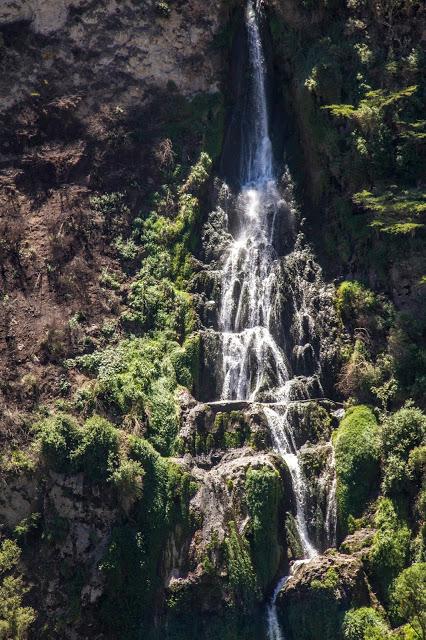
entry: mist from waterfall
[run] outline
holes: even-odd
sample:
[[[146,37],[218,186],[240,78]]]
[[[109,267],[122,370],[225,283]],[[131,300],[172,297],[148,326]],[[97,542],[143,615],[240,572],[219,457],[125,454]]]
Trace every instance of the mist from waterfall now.
[[[317,394],[323,392],[319,383],[320,365],[314,356],[310,374],[304,377],[293,373],[289,357],[279,337],[283,321],[281,316],[280,279],[282,275],[281,259],[275,247],[276,224],[279,216],[294,217],[292,204],[283,200],[275,173],[269,123],[266,85],[267,75],[261,36],[260,22],[262,15],[261,3],[248,0],[245,15],[248,48],[249,86],[242,122],[240,177],[240,187],[236,202],[236,225],[223,266],[221,288],[222,293],[218,321],[222,344],[223,370],[222,400],[245,400],[261,404],[269,425],[275,450],[284,458],[291,475],[296,506],[296,524],[305,560],[319,554],[310,537],[307,519],[307,484],[300,464],[299,453],[288,417],[288,408],[293,397],[306,400],[312,397],[313,376],[315,376]],[[291,334],[296,360],[313,351],[308,339],[314,326],[309,304],[309,286],[298,273],[292,286],[299,292],[297,305],[293,302],[291,327],[284,327]],[[268,640],[283,640],[274,601],[287,578],[283,578],[276,588],[267,611]],[[333,509],[330,505],[327,515],[327,527],[332,529]],[[293,229],[296,221],[288,219],[288,229]]]

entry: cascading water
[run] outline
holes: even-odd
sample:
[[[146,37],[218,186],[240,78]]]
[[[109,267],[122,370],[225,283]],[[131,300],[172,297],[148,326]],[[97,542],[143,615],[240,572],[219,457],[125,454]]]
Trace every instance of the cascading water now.
[[[299,294],[286,302],[291,326],[287,327],[288,341],[293,345],[292,354],[286,348],[286,335],[282,336],[283,324],[280,280],[283,276],[281,259],[275,247],[275,230],[278,216],[284,211],[289,218],[293,216],[291,204],[282,199],[275,173],[269,125],[266,84],[267,75],[260,30],[261,7],[259,1],[247,0],[245,22],[248,47],[249,83],[241,125],[241,143],[240,188],[236,203],[236,225],[222,269],[221,296],[218,324],[222,342],[223,370],[222,400],[245,400],[261,404],[270,428],[275,449],[285,460],[291,475],[296,505],[296,523],[305,559],[310,559],[318,553],[310,538],[307,517],[306,483],[299,460],[299,453],[288,417],[288,409],[292,400],[310,399],[313,390],[321,394],[319,360],[311,356],[310,372],[306,375],[295,375],[292,370],[291,359],[303,361],[305,354],[313,352],[309,339],[314,323],[310,312],[309,283],[299,272],[291,286]],[[270,640],[282,640],[275,605],[275,598],[285,582],[285,577],[277,586],[267,612],[268,636]],[[327,510],[327,527],[332,528],[332,505]],[[294,226],[293,220],[287,220],[289,230]],[[293,238],[293,254],[298,252]]]

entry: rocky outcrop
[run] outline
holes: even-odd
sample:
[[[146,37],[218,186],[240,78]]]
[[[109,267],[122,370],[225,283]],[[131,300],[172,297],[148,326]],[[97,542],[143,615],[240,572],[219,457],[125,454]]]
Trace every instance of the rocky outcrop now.
[[[367,606],[371,603],[369,585],[361,561],[356,557],[342,554],[331,550],[325,554],[309,561],[296,564],[290,577],[279,594],[277,601],[285,635],[288,640],[337,640],[341,637],[341,624],[345,611],[352,607]]]
[[[197,457],[197,464],[211,466],[219,461],[226,450],[249,444],[256,450],[263,450],[271,447],[270,433],[265,416],[260,405],[246,401],[219,401],[199,403],[185,392],[180,395],[181,417],[182,426],[178,436],[178,446],[180,454],[189,453]]]
[[[184,95],[217,91],[220,74],[220,51],[214,44],[214,38],[222,27],[227,15],[220,0],[207,4],[198,0],[168,3],[101,0],[86,2],[79,0],[9,0],[0,7],[0,29],[3,33],[2,48],[4,70],[0,86],[3,111],[32,92],[52,92],[59,83],[61,93],[84,94],[86,105],[100,99],[103,103],[114,98],[124,104],[137,103],[145,98],[148,87],[163,88],[173,84]],[[18,36],[21,43],[19,47],[15,47]]]
[[[254,470],[269,471],[277,475],[282,489],[277,507],[278,513],[274,514],[277,528],[273,536],[277,545],[273,554],[276,560],[268,580],[272,582],[280,566],[286,567],[288,553],[283,522],[285,513],[294,511],[291,479],[288,470],[279,457],[271,453],[257,453],[247,447],[226,451],[218,463],[206,469],[196,465],[195,461],[187,457],[185,463],[191,467],[192,478],[198,483],[199,488],[190,505],[196,521],[200,523],[188,544],[185,557],[174,556],[174,562],[165,567],[165,584],[168,609],[175,614],[176,605],[179,601],[178,614],[185,615],[192,611],[215,613],[223,611],[224,602],[231,608],[236,605],[234,587],[230,582],[229,553],[227,549],[229,538],[234,529],[241,541],[247,541],[250,537],[251,518],[246,499],[246,485],[247,473]],[[252,597],[262,599],[264,594],[254,591]],[[184,567],[191,567],[185,572]]]

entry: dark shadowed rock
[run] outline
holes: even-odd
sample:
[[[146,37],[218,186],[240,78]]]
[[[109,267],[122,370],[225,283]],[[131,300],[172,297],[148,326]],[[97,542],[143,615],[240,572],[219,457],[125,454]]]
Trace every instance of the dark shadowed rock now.
[[[341,638],[341,625],[344,614],[351,607],[369,606],[370,602],[369,585],[359,558],[332,551],[297,566],[278,596],[277,602],[286,640],[337,640]]]

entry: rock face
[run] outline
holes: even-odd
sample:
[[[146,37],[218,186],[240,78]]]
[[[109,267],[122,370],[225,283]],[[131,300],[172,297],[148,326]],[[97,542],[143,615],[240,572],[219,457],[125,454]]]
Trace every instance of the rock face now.
[[[0,87],[3,111],[32,92],[52,91],[54,85],[60,83],[62,93],[84,93],[87,102],[117,100],[127,104],[143,100],[148,89],[165,87],[171,83],[183,94],[187,95],[218,90],[220,71],[220,54],[213,42],[226,17],[221,1],[206,3],[195,0],[187,2],[173,2],[169,12],[160,13],[156,1],[137,3],[131,1],[101,0],[86,2],[79,0],[10,0],[0,6],[0,27],[3,31],[3,57],[6,61]],[[20,52],[9,45],[19,36],[21,41]]]
[[[229,579],[229,553],[226,548],[233,526],[242,541],[249,535],[251,521],[245,497],[245,484],[248,471],[256,470],[267,470],[279,476],[283,490],[277,508],[280,515],[277,519],[277,531],[273,533],[277,545],[274,551],[275,563],[269,578],[271,584],[280,565],[286,566],[287,560],[287,545],[283,525],[283,517],[286,512],[294,510],[290,476],[288,470],[278,457],[270,453],[256,453],[249,448],[231,450],[224,454],[219,463],[207,470],[193,465],[191,471],[192,477],[199,483],[199,489],[191,502],[191,507],[201,525],[194,533],[186,549],[187,555],[179,559],[172,554],[168,559],[172,562],[165,569],[165,586],[169,608],[179,601],[176,614],[183,616],[191,612],[216,613],[223,612],[224,603],[231,607],[236,606],[235,597]],[[263,597],[261,592],[256,593],[254,585],[252,597],[254,601]],[[190,571],[181,571],[184,566],[190,567]]]
[[[282,589],[277,600],[285,636],[289,640],[338,640],[341,636],[341,624],[345,611],[352,607],[370,606],[370,595],[368,582],[359,558],[338,553],[331,550],[325,554],[295,566],[294,571]]]

